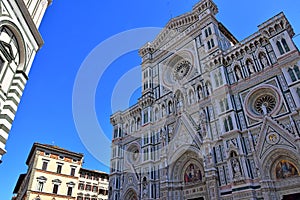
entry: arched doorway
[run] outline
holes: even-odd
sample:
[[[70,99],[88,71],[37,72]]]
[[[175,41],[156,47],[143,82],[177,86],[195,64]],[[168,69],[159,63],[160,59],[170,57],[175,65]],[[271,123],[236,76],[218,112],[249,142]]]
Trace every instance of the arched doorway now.
[[[138,200],[138,197],[136,193],[133,189],[129,189],[126,193],[125,192],[124,199],[129,200]]]
[[[207,190],[205,176],[204,172],[203,161],[198,155],[198,154],[193,151],[188,150],[183,153],[176,161],[173,166],[171,178],[174,184],[173,195],[174,199],[195,200],[200,200],[204,199],[207,195]]]

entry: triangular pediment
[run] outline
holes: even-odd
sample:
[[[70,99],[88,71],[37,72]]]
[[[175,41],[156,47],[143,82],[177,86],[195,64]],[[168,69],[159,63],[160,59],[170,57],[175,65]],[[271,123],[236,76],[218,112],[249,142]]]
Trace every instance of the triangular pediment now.
[[[171,160],[176,159],[176,155],[181,155],[181,152],[188,150],[190,148],[195,148],[199,149],[201,145],[202,142],[197,132],[185,114],[181,114],[181,115],[177,120],[174,129],[173,137],[170,141],[168,146],[168,150]]]
[[[273,150],[280,148],[293,150],[297,150],[297,146],[294,144],[295,138],[293,135],[284,128],[277,122],[269,117],[265,117],[259,136],[256,150],[258,157],[260,160],[264,160]]]

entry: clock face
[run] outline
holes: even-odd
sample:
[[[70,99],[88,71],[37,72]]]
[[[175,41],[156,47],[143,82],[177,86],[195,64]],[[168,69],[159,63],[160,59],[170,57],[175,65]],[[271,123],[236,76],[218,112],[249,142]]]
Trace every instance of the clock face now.
[[[175,67],[174,70],[174,76],[175,80],[182,80],[188,73],[190,69],[190,65],[191,66],[189,62],[184,60],[184,61],[179,62]]]

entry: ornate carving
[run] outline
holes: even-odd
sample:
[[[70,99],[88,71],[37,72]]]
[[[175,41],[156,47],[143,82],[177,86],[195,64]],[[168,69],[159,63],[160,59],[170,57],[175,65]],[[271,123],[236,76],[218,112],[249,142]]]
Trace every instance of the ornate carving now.
[[[188,73],[191,67],[191,65],[188,61],[184,60],[180,62],[175,66],[173,73],[174,73],[174,79],[177,80],[182,80]]]

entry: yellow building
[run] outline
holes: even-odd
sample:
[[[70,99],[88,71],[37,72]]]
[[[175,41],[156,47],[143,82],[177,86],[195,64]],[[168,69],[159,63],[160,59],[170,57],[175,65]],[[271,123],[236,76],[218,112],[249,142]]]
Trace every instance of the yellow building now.
[[[77,200],[104,200],[108,199],[108,180],[109,178],[107,173],[95,170],[93,170],[81,168],[79,172],[80,175],[79,180],[78,189]]]
[[[34,143],[26,162],[28,169],[26,174],[21,174],[13,192],[18,195],[14,198],[17,200],[54,200],[76,199],[79,174],[83,159],[83,154],[72,152],[56,146]]]
[[[84,155],[80,153],[76,153],[56,146],[38,143],[34,143],[25,164],[28,166],[27,173],[20,175],[13,192],[15,195],[12,200],[93,200],[104,200],[108,199],[108,173],[82,168],[83,158]]]

